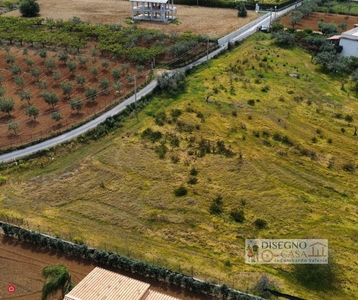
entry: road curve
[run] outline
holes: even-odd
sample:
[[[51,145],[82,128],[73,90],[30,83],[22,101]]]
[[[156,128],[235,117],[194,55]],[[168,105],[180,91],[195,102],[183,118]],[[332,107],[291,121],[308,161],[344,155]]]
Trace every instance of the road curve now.
[[[62,143],[73,139],[85,133],[91,129],[102,123],[108,118],[117,114],[124,110],[127,106],[133,103],[149,93],[157,86],[157,80],[155,79],[142,89],[137,92],[137,98],[133,95],[113,108],[87,123],[75,129],[34,145],[15,151],[0,155],[0,163],[12,162],[42,150],[48,149]],[[171,73],[178,71],[184,71],[201,64],[214,57],[227,48],[229,42],[234,42],[243,40],[257,31],[257,27],[261,25],[265,25],[267,26],[277,18],[290,10],[295,8],[298,5],[296,4],[280,11],[267,13],[258,19],[250,23],[236,31],[218,40],[219,48],[211,52],[207,55],[184,67],[176,70],[168,71]]]

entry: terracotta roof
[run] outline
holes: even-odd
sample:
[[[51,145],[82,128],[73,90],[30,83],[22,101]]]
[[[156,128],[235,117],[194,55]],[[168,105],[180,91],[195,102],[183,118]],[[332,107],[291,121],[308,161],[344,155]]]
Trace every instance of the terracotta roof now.
[[[65,296],[64,300],[119,300],[117,299],[126,300],[144,300],[149,293],[149,289],[150,285],[146,283],[100,268],[96,267],[69,293]]]
[[[136,280],[108,270],[96,267],[71,291],[65,296],[64,300],[143,300],[178,300],[180,299],[150,290],[150,284]]]
[[[149,294],[145,300],[179,300],[179,299],[174,297],[157,292],[150,290]]]
[[[341,38],[341,35],[336,35],[332,36],[326,39],[329,40],[336,40]]]

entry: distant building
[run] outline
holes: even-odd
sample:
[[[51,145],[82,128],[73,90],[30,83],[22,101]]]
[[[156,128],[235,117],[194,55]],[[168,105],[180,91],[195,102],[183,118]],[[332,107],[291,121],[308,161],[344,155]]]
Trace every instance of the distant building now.
[[[132,7],[132,19],[135,20],[153,21],[166,22],[174,21],[177,17],[177,9],[174,5],[174,0],[145,0],[147,1],[130,0]]]
[[[353,56],[358,57],[358,26],[354,28],[349,30],[342,33],[339,40],[339,45],[343,47],[341,54],[344,56]]]
[[[96,267],[71,291],[65,296],[64,300],[119,300],[180,300],[174,297],[150,290],[150,284],[136,280],[126,276],[97,267]]]

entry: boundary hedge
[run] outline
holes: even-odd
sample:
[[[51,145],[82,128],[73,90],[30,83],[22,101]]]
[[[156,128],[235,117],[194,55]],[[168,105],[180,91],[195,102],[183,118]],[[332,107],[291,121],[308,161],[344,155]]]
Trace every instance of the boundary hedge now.
[[[176,272],[166,268],[152,265],[142,261],[133,259],[110,252],[99,250],[95,248],[91,248],[84,244],[77,244],[37,232],[4,222],[0,221],[0,225],[5,235],[36,245],[43,248],[48,248],[65,254],[83,258],[100,264],[109,266],[140,275],[144,277],[149,277],[164,282],[175,285],[181,288],[189,290],[196,293],[200,293],[229,300],[263,300],[263,298],[248,294],[242,292],[228,287],[225,283],[220,286],[210,282],[201,280],[181,273]]]

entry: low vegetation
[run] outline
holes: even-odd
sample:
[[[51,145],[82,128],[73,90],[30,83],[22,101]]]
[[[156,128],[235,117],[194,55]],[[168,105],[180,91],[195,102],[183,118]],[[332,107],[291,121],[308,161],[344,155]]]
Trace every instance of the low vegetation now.
[[[354,82],[347,82],[342,90],[339,76],[328,72],[311,61],[311,54],[299,47],[278,47],[268,34],[258,33],[230,52],[187,75],[175,91],[162,90],[138,102],[138,110],[131,106],[120,116],[111,118],[90,133],[62,146],[47,150],[32,159],[2,166],[2,173],[7,179],[0,188],[1,213],[17,216],[53,235],[57,232],[66,239],[70,236],[83,237],[87,244],[171,268],[183,273],[249,291],[264,273],[281,291],[307,299],[356,299],[355,275],[358,271],[354,264],[356,205],[357,136],[354,135],[357,117],[357,93]],[[244,240],[255,237],[280,238],[326,238],[336,262],[334,267],[340,275],[330,282],[324,291],[310,287],[301,280],[300,271],[289,265],[244,265]],[[187,182],[192,176],[198,180],[194,185]]]

